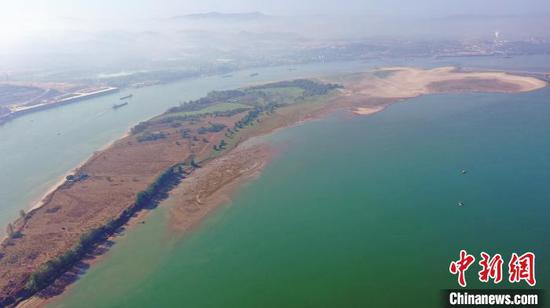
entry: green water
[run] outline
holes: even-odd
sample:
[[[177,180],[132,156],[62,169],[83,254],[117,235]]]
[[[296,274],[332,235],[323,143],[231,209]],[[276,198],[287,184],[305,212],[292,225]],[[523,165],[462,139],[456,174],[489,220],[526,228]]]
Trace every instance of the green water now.
[[[342,114],[281,131],[267,139],[282,151],[258,178],[244,186],[233,201],[211,215],[199,228],[184,236],[170,233],[166,227],[168,211],[173,201],[168,200],[148,217],[146,225],[138,225],[121,238],[102,262],[91,268],[62,298],[52,303],[52,307],[423,307],[439,307],[439,290],[457,287],[456,278],[448,273],[449,262],[458,258],[459,249],[466,249],[479,258],[479,252],[501,253],[507,262],[511,252],[534,251],[537,255],[537,288],[548,288],[550,233],[548,226],[550,183],[550,88],[532,93],[513,95],[478,94],[464,95],[437,95],[408,100],[370,117],[354,117]],[[475,283],[478,267],[472,267],[467,276],[470,288],[483,286]],[[467,175],[459,175],[461,169],[469,170]],[[456,206],[459,201],[466,203],[463,207]]]

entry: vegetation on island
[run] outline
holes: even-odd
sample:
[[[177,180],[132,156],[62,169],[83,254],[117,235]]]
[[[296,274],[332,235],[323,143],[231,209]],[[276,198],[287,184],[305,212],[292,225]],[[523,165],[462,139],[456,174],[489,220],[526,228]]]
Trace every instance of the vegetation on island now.
[[[152,126],[165,124],[169,124],[176,129],[186,123],[198,122],[205,117],[230,117],[248,111],[245,117],[235,125],[236,130],[252,124],[254,120],[262,113],[270,114],[278,107],[299,102],[303,102],[306,98],[324,95],[343,86],[330,83],[322,83],[307,79],[297,79],[297,80],[277,82],[254,86],[237,90],[213,91],[200,99],[184,102],[177,106],[171,108],[163,114],[148,121],[140,123],[132,128],[132,133],[138,135],[138,141],[150,141],[166,137],[154,132],[147,132]],[[209,127],[200,127],[196,133],[202,134],[221,131],[224,127],[214,124]],[[192,132],[186,128],[180,131],[183,139],[191,138]]]
[[[342,86],[338,84],[326,83],[322,83],[316,82],[312,80],[306,79],[296,79],[298,80],[276,82],[252,87],[249,89],[257,90],[279,88],[291,88],[295,87],[304,90],[304,96],[322,95],[326,94],[330,91],[335,89],[342,88]]]
[[[203,134],[210,133],[210,132],[215,133],[223,130],[227,127],[223,124],[209,123],[211,125],[207,127],[201,127],[197,129],[197,133],[199,134]]]
[[[222,91],[214,91],[202,98],[183,103],[150,120],[139,123],[130,130],[133,138],[139,143],[154,142],[172,144],[178,147],[187,146],[190,154],[179,163],[170,167],[160,175],[142,191],[136,192],[133,203],[113,219],[90,229],[81,235],[71,248],[48,261],[27,277],[15,296],[5,299],[16,301],[27,298],[51,285],[54,281],[74,266],[88,254],[93,252],[98,246],[121,228],[140,210],[154,208],[160,200],[167,197],[168,192],[191,172],[212,158],[235,146],[241,138],[235,138],[242,130],[261,122],[263,116],[269,116],[276,112],[278,108],[295,103],[307,103],[341,86],[331,84],[325,84],[309,80],[301,79],[293,81],[279,82],[236,90]],[[88,178],[88,174],[81,172],[66,177],[65,187],[69,189],[73,185]],[[15,225],[9,224],[7,232],[11,240],[21,235]],[[209,143],[206,149],[214,150],[205,154],[194,149]],[[45,210],[50,214],[56,213],[60,206]],[[26,219],[31,215],[21,211],[21,219]],[[132,144],[131,140],[126,144]],[[200,152],[201,157],[196,156]]]
[[[184,178],[185,170],[182,164],[171,167],[160,175],[156,179],[146,190],[139,192],[136,196],[134,204],[122,212],[120,216],[110,221],[106,224],[93,229],[82,235],[75,246],[61,255],[43,264],[40,269],[30,275],[26,285],[25,292],[30,295],[35,293],[47,287],[72,267],[86,255],[94,250],[97,245],[105,240],[128,222],[132,216],[143,209],[155,208],[159,201],[167,197],[168,192],[178,184]]]
[[[131,132],[135,135],[138,142],[153,141],[167,138],[166,132],[159,131],[159,128],[168,126],[176,129],[175,131],[182,139],[189,140],[192,147],[197,142],[210,143],[209,139],[203,137],[208,134],[216,133],[226,130],[225,137],[232,139],[239,131],[260,121],[260,116],[273,114],[280,107],[297,103],[303,103],[324,95],[343,86],[330,83],[323,83],[307,79],[298,79],[296,80],[276,82],[253,86],[237,90],[213,91],[201,98],[184,102],[177,106],[170,108],[163,114],[148,121],[142,122],[132,128]],[[234,142],[223,140],[214,142],[212,146],[216,157],[223,150],[229,148]],[[227,118],[242,114],[240,119],[233,122],[231,127],[217,121],[211,121],[216,118]],[[193,123],[202,122],[205,117],[208,121],[208,125],[203,125],[192,128]],[[175,144],[182,145],[177,140]]]
[[[138,142],[153,141],[166,138],[166,134],[162,132],[147,132],[149,133],[145,133],[137,137],[137,140]]]

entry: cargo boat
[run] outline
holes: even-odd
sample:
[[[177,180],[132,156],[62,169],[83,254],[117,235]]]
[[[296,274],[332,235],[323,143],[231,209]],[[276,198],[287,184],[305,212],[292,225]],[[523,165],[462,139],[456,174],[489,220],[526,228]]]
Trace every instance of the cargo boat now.
[[[120,104],[115,104],[111,107],[116,110],[117,109],[121,108],[129,104],[127,103],[129,102],[125,102]]]
[[[130,94],[126,96],[120,98],[120,100],[129,99],[127,98],[132,98],[133,96],[133,94]]]

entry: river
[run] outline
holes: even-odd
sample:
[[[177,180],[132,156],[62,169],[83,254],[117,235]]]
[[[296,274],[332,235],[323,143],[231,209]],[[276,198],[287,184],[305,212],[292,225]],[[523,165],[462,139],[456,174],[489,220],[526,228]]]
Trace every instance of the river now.
[[[200,98],[210,91],[236,88],[255,83],[307,76],[315,76],[338,73],[351,72],[372,67],[375,63],[348,62],[338,63],[263,68],[237,72],[230,78],[211,76],[184,80],[173,83],[136,89],[127,89],[115,94],[107,95],[19,117],[0,127],[0,152],[2,156],[0,160],[0,225],[5,226],[17,217],[19,210],[27,210],[40,200],[43,195],[69,172],[80,164],[98,150],[121,136],[137,123],[157,115],[180,102]],[[130,94],[134,94],[127,106],[116,110],[112,108],[113,104],[120,103],[119,98]],[[258,73],[258,76],[250,77],[251,73]]]
[[[234,200],[210,216],[199,228],[184,236],[170,233],[166,225],[172,200],[168,200],[142,224],[130,230],[107,254],[105,260],[94,266],[53,307],[313,307],[440,307],[440,290],[457,287],[456,277],[448,273],[449,264],[463,248],[478,258],[480,252],[499,253],[508,261],[512,252],[533,251],[537,256],[537,288],[548,287],[550,247],[550,230],[547,226],[550,172],[550,119],[549,88],[533,93],[514,95],[477,94],[467,95],[435,95],[404,101],[370,117],[334,116],[281,131],[267,139],[284,150],[258,178],[242,188]],[[485,287],[477,281],[477,266],[466,273],[469,287]],[[462,169],[468,169],[466,176],[459,173]]]
[[[464,95],[435,95],[408,100],[370,117],[352,117],[339,115],[281,131],[267,139],[274,144],[284,144],[285,151],[272,162],[260,177],[244,187],[235,199],[212,215],[196,230],[185,236],[170,233],[165,226],[172,200],[168,200],[147,218],[147,223],[134,228],[119,240],[103,261],[94,266],[61,298],[54,301],[52,307],[183,305],[194,307],[270,307],[387,306],[436,307],[440,289],[456,286],[455,278],[448,273],[448,265],[463,247],[477,254],[481,249],[508,255],[513,251],[533,250],[540,259],[548,258],[549,231],[546,225],[550,195],[544,184],[550,180],[550,144],[546,136],[550,128],[549,89],[532,93],[513,95],[478,94]],[[349,62],[300,66],[291,71],[286,66],[238,72],[231,79],[214,76],[130,91],[135,95],[128,107],[113,111],[110,107],[124,92],[26,116],[0,127],[0,152],[6,154],[1,161],[2,219],[6,221],[46,191],[48,187],[98,149],[124,133],[131,125],[161,112],[180,101],[200,97],[210,90],[234,88],[254,82],[360,71],[383,63]],[[465,65],[477,59],[416,60],[413,65],[434,66],[459,62]],[[548,264],[538,264],[539,283],[543,289],[550,274]],[[514,69],[536,66],[528,61],[550,63],[546,58],[522,59],[526,66],[514,65]],[[502,59],[491,68],[507,68],[509,59]],[[462,168],[470,170],[467,176],[457,175]],[[261,73],[255,78],[248,77],[251,72]],[[465,202],[465,207],[456,207],[459,201]]]

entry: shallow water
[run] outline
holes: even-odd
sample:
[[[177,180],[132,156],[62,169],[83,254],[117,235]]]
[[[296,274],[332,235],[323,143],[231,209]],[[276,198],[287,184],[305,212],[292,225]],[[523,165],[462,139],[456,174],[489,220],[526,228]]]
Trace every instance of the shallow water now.
[[[537,288],[547,288],[550,275],[549,256],[550,230],[547,226],[550,176],[550,103],[550,88],[535,92],[515,95],[485,94],[425,96],[393,105],[383,112],[367,117],[353,117],[342,114],[280,131],[267,140],[285,149],[258,178],[243,187],[232,202],[214,213],[197,229],[185,236],[171,234],[165,225],[172,200],[168,200],[148,217],[146,225],[138,225],[117,243],[102,262],[96,265],[51,307],[151,307],[439,307],[440,290],[457,287],[456,278],[448,273],[449,262],[458,258],[459,249],[465,249],[478,257],[481,251],[502,254],[506,261],[512,252],[534,251],[537,255]],[[472,268],[467,275],[470,288],[484,286],[475,282],[478,268]],[[460,175],[462,168],[470,172]]]

